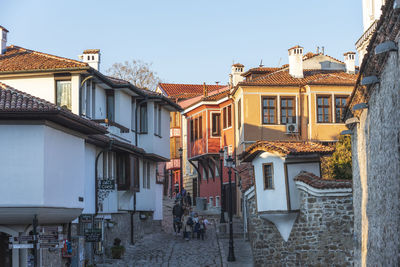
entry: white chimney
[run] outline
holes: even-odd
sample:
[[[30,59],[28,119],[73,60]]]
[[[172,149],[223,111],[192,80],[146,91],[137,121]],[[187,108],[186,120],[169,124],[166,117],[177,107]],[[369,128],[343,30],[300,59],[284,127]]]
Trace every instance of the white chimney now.
[[[1,44],[0,55],[5,53],[6,52],[7,42],[7,36],[8,30],[5,28],[1,26],[0,27],[0,32]]]
[[[348,52],[344,54],[344,59],[346,71],[346,73],[353,74],[355,74],[355,52]]]
[[[288,49],[289,57],[289,73],[292,77],[297,78],[303,78],[303,47],[297,45],[297,46]]]
[[[230,81],[232,85],[232,86],[236,86],[239,82],[243,81],[244,77],[240,75],[244,72],[244,65],[243,65],[239,63],[235,63],[237,64],[233,64],[231,70]]]
[[[91,67],[99,71],[100,71],[100,58],[101,54],[100,53],[100,49],[86,49],[88,50],[84,50],[82,55],[79,55],[79,59],[86,63],[88,63],[90,67]]]

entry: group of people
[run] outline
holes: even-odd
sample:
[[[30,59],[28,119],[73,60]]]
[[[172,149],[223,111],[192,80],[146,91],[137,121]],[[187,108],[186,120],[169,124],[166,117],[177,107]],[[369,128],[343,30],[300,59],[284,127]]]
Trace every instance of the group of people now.
[[[193,239],[197,234],[197,239],[201,239],[204,240],[207,225],[210,224],[208,220],[202,216],[199,218],[198,214],[192,210],[191,206],[185,205],[181,201],[177,199],[174,206],[172,211],[173,217],[173,226],[175,235],[178,235],[182,229],[183,237],[186,241],[190,241],[190,235]]]
[[[182,190],[180,193],[177,187],[176,189],[175,194],[175,199],[176,201],[180,201],[182,205],[184,205],[190,207],[192,206],[192,199],[189,192],[186,191],[185,188],[182,188]]]

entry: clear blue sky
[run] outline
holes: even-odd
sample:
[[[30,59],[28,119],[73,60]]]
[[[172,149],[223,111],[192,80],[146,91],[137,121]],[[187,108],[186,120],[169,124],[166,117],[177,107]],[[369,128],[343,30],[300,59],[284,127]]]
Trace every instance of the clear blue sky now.
[[[342,60],[344,52],[355,51],[354,43],[362,33],[362,17],[361,0],[280,0],[276,1],[268,0],[247,1],[207,0],[198,1],[188,0],[131,1],[113,0],[0,0],[0,24],[9,30],[9,43],[40,51],[75,59],[84,49],[101,48],[102,56],[101,72],[105,72],[114,62],[137,59],[153,63],[153,68],[164,82],[185,83],[213,83],[218,80],[226,84],[232,61],[243,63],[246,69],[258,66],[262,58],[265,66],[275,66],[288,63],[287,48],[299,44],[305,48],[305,52],[316,52],[316,46],[324,46],[327,54]]]

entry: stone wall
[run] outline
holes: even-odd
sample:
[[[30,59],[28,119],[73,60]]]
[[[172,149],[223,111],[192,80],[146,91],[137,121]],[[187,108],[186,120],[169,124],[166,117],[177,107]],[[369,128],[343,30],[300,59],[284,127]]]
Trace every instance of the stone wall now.
[[[287,242],[285,242],[274,224],[263,218],[256,211],[255,197],[251,198],[248,203],[248,225],[249,237],[252,247],[255,265],[258,266],[351,266],[353,255],[353,219],[352,196],[332,197],[318,197],[310,195],[306,192],[300,191],[301,204],[299,213]]]

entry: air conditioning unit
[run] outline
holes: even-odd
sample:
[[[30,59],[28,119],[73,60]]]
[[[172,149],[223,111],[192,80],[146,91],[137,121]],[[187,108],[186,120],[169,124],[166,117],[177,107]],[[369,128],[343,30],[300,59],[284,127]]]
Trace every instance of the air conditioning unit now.
[[[286,133],[290,134],[293,133],[297,133],[298,131],[298,125],[295,123],[289,123],[287,124],[286,125]]]

